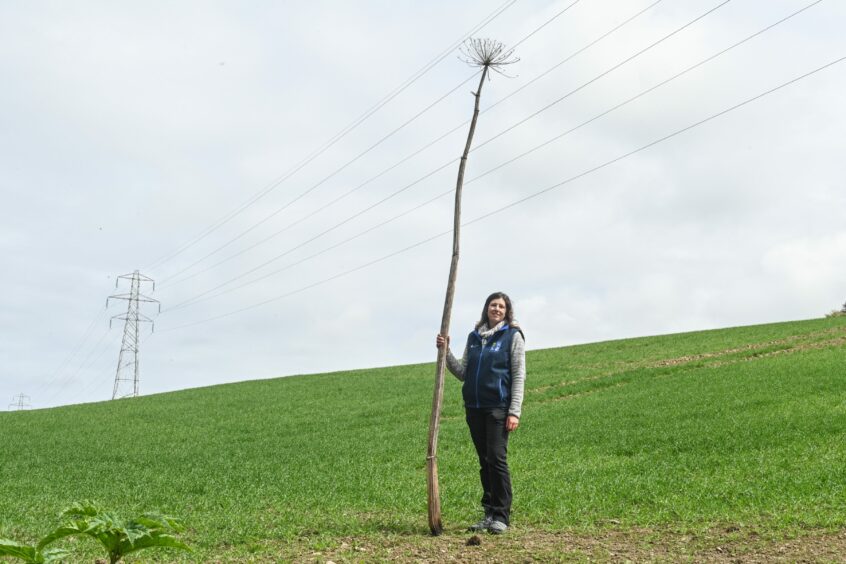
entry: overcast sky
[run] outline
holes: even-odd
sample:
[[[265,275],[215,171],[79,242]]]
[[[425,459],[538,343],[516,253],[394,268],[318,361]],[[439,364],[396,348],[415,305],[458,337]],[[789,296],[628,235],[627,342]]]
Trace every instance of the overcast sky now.
[[[490,291],[509,292],[531,349],[647,335],[819,317],[846,302],[846,200],[843,139],[846,128],[846,62],[839,63],[620,160],[614,160],[845,56],[846,3],[827,0],[581,127],[586,122],[810,4],[810,0],[733,0],[649,49],[651,45],[721,4],[720,0],[616,0],[412,2],[19,2],[0,0],[0,258],[0,410],[24,393],[35,408],[110,399],[123,332],[124,301],[105,298],[130,291],[126,279],[115,289],[116,277],[137,270],[157,282],[141,290],[162,303],[141,308],[156,324],[141,328],[141,394],[286,375],[433,361],[450,257],[448,235],[392,255],[451,229],[452,193],[413,209],[453,189],[465,137],[478,78],[453,47],[470,33],[515,45],[519,61],[483,85],[479,123],[467,170],[463,215],[467,222],[555,186],[546,192],[465,227],[451,331],[459,350]],[[355,127],[347,128],[394,92],[395,96]]]

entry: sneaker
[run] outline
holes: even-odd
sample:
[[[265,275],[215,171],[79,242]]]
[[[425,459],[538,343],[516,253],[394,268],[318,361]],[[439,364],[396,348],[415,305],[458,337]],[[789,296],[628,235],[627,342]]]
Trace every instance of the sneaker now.
[[[469,531],[473,532],[477,532],[484,531],[488,529],[492,522],[492,518],[489,516],[485,516],[483,519],[469,527]]]
[[[506,532],[508,525],[500,521],[496,520],[491,520],[487,528],[488,531],[492,534],[502,534]]]

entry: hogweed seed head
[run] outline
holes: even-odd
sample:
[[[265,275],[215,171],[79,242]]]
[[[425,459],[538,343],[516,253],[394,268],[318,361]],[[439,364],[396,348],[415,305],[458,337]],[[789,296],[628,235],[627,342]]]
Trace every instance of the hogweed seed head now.
[[[521,60],[513,56],[514,49],[506,49],[505,45],[498,41],[487,38],[468,38],[460,47],[461,56],[459,58],[470,65],[482,68],[487,68],[503,75],[502,67],[513,64]]]

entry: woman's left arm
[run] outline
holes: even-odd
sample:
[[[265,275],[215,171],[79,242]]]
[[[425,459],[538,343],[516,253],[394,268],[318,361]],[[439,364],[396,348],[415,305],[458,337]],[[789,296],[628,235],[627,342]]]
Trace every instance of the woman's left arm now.
[[[526,372],[525,361],[525,342],[521,333],[517,332],[513,337],[511,351],[511,400],[508,412],[508,417],[506,423],[506,430],[512,431],[518,428],[524,394]]]

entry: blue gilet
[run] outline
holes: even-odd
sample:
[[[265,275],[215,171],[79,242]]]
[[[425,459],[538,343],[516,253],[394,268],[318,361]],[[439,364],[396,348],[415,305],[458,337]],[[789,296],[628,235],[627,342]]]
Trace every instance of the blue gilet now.
[[[469,334],[467,345],[467,360],[462,391],[465,407],[470,408],[508,408],[511,400],[511,351],[514,334],[518,332],[522,333],[520,329],[506,324],[487,339],[483,339],[477,329]]]

